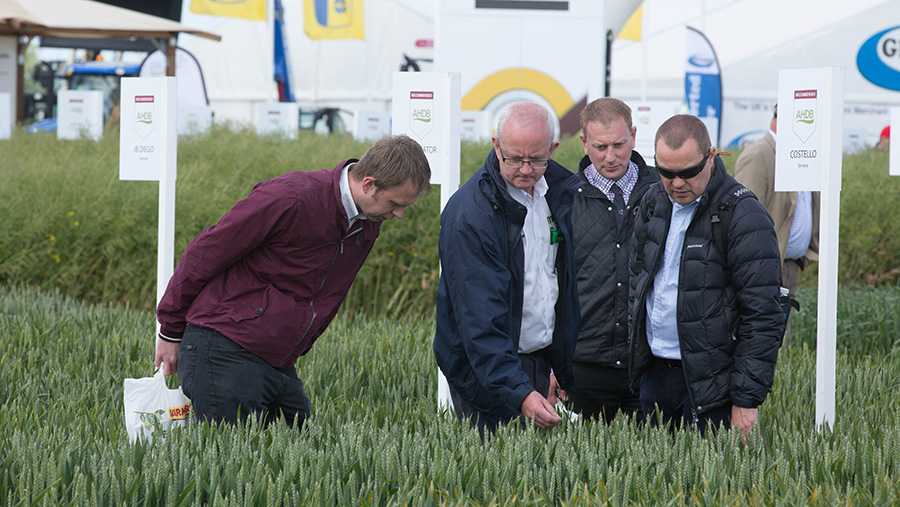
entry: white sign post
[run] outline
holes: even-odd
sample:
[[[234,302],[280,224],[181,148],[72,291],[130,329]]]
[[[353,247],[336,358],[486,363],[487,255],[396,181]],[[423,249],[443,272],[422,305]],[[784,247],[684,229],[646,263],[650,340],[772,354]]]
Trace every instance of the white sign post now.
[[[819,429],[826,425],[833,427],[835,416],[836,321],[837,316],[839,221],[842,162],[842,127],[844,74],[841,67],[779,71],[775,191],[821,191],[820,240],[818,276],[816,397],[816,424]]]
[[[460,73],[409,72],[395,72],[393,81],[392,134],[406,134],[422,146],[431,167],[431,183],[441,185],[441,211],[460,184],[460,139],[461,115]],[[438,369],[438,408],[450,408],[450,390],[445,378]]]
[[[646,160],[651,163],[655,154],[655,136],[659,126],[672,116],[678,113],[681,107],[681,103],[676,101],[651,101],[647,102],[637,102],[628,104],[632,111],[633,126],[637,127],[635,143],[635,150]]]
[[[900,127],[900,107],[893,107],[890,111],[890,123],[891,129],[890,133],[889,156],[889,174],[893,176],[900,176],[900,133],[896,133]]]
[[[489,112],[483,111],[465,110],[461,112],[461,139],[465,141],[474,142],[486,142],[491,140],[493,132],[493,125],[491,125],[491,116]]]
[[[12,98],[17,97],[18,89],[17,71],[18,61],[18,51],[17,36],[13,35],[0,35],[0,93],[7,93]],[[11,123],[13,126],[17,117],[17,105],[14,99],[8,105],[12,108],[8,116],[12,118]]]
[[[120,180],[145,181],[159,181],[159,227],[158,231],[157,304],[161,299],[174,270],[175,183],[177,175],[177,116],[176,107],[177,95],[176,77],[160,77],[156,78],[121,78],[120,152]]]
[[[10,93],[0,92],[0,140],[5,139],[9,139],[11,136],[13,122],[12,111],[12,97]]]
[[[64,90],[59,93],[57,127],[57,138],[70,140],[79,139],[85,137],[95,140],[99,140],[103,132],[103,92],[95,90],[91,91],[79,90]]]
[[[213,112],[211,107],[207,105],[199,105],[193,106],[179,105],[177,109],[177,131],[179,135],[185,135],[204,134],[208,133],[212,126]]]
[[[299,129],[299,110],[296,103],[284,102],[271,102],[258,105],[257,128],[258,135],[280,135],[285,136],[290,139],[296,139]]]
[[[355,115],[355,121],[354,136],[357,140],[373,142],[391,134],[391,113],[386,111],[358,110]]]

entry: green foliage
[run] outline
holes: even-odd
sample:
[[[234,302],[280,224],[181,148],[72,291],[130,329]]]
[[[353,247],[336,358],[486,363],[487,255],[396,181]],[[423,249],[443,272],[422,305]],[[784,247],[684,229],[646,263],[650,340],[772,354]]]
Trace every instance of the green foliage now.
[[[805,344],[780,357],[773,391],[761,409],[762,440],[746,446],[733,431],[702,438],[693,432],[636,427],[621,417],[612,426],[570,421],[550,431],[504,427],[486,444],[449,414],[439,414],[435,398],[436,370],[430,348],[434,320],[414,319],[408,323],[364,318],[337,321],[296,366],[313,404],[313,416],[300,431],[278,423],[267,428],[252,420],[236,427],[199,424],[170,432],[168,438],[130,443],[123,424],[122,378],[152,375],[153,319],[151,312],[89,305],[50,291],[0,287],[0,491],[3,505],[494,505],[595,504],[687,505],[887,505],[900,503],[900,396],[897,384],[900,362],[896,353],[869,355],[864,346],[837,357],[837,413],[834,428],[815,432],[815,355]],[[841,291],[851,320],[866,310],[863,305],[895,306],[900,290],[877,292]],[[869,341],[847,329],[839,339]],[[807,334],[809,322],[799,320],[794,332]]]
[[[19,129],[9,141],[0,141],[0,217],[0,283],[33,285],[47,289],[59,288],[69,295],[93,303],[116,303],[146,310],[155,306],[158,183],[118,181],[118,132],[111,127],[100,141],[57,141],[52,134],[26,135]],[[182,138],[179,143],[175,249],[176,262],[190,241],[203,229],[217,222],[237,200],[244,198],[257,182],[291,171],[333,167],[346,158],[362,156],[368,146],[347,136],[322,137],[305,131],[295,140],[258,136],[254,131],[221,124],[208,135]],[[436,186],[407,211],[405,219],[384,222],[379,239],[342,306],[344,314],[382,315],[406,319],[433,313],[438,279],[437,239],[439,228],[440,187]],[[900,260],[899,208],[889,205],[900,190],[900,179],[887,177],[887,154],[873,149],[845,159],[841,225],[841,282],[850,285],[897,283]],[[486,143],[464,143],[461,150],[462,181],[468,179],[483,163],[492,146]],[[553,158],[574,171],[584,152],[578,136],[563,139]],[[815,268],[803,274],[803,286],[814,285]],[[723,158],[731,166],[737,155]]]
[[[864,284],[868,285],[897,284],[900,280],[900,208],[897,203],[900,192],[900,178],[888,174],[888,151],[871,148],[845,159],[843,167],[840,226],[840,281],[851,285]]]
[[[870,354],[881,355],[888,354],[900,349],[900,321],[897,317],[900,306],[900,293],[895,286],[884,286],[875,288],[869,287],[852,290],[848,288],[840,288],[837,301],[836,332],[838,350],[851,354]],[[792,331],[791,339],[794,344],[803,344],[811,349],[816,349],[817,291],[812,288],[800,287],[796,298],[801,306],[801,311],[792,310],[790,319]]]

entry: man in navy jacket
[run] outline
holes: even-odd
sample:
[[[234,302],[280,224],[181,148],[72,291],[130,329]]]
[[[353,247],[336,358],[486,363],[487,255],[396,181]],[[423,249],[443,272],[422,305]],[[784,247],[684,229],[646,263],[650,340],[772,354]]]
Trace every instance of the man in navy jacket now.
[[[571,195],[578,183],[578,177],[549,158],[558,145],[554,138],[554,120],[544,107],[530,103],[516,103],[501,112],[493,148],[482,167],[453,195],[442,214],[439,247],[442,270],[438,293],[434,350],[437,362],[448,381],[455,411],[460,421],[468,419],[484,435],[485,430],[492,431],[500,424],[520,416],[533,421],[537,428],[550,428],[562,422],[554,407],[558,385],[551,385],[551,367],[562,389],[571,384],[571,359],[577,335],[579,317],[570,239]]]

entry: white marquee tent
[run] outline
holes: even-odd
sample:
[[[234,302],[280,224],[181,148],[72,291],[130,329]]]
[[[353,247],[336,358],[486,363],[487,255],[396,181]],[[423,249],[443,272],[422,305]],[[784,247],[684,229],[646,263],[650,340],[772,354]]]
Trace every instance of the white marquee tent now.
[[[681,100],[684,94],[684,26],[690,26],[704,32],[716,51],[722,71],[723,115],[722,141],[727,142],[767,127],[776,98],[779,70],[831,66],[843,67],[845,74],[845,133],[864,133],[869,144],[874,144],[882,127],[889,123],[889,107],[900,105],[900,92],[873,85],[857,69],[857,54],[865,41],[880,32],[900,25],[900,2],[893,0],[725,0],[646,0],[643,5],[643,38],[639,41],[617,40],[613,47],[612,66],[612,94],[629,101],[652,100]]]

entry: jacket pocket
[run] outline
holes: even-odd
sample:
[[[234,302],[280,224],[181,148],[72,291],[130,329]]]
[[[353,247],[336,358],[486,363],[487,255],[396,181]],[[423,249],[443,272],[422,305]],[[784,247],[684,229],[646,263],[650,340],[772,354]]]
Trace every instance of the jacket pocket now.
[[[230,317],[235,323],[257,318],[264,313],[265,313],[269,305],[269,292],[273,287],[267,286],[264,290],[258,291],[249,296],[246,302],[231,313]]]
[[[229,317],[236,323],[255,319],[265,316],[271,319],[277,316],[281,319],[286,317],[290,320],[297,316],[300,305],[293,297],[280,291],[272,285],[268,285],[263,289],[259,290],[247,296],[244,301],[233,310]]]

